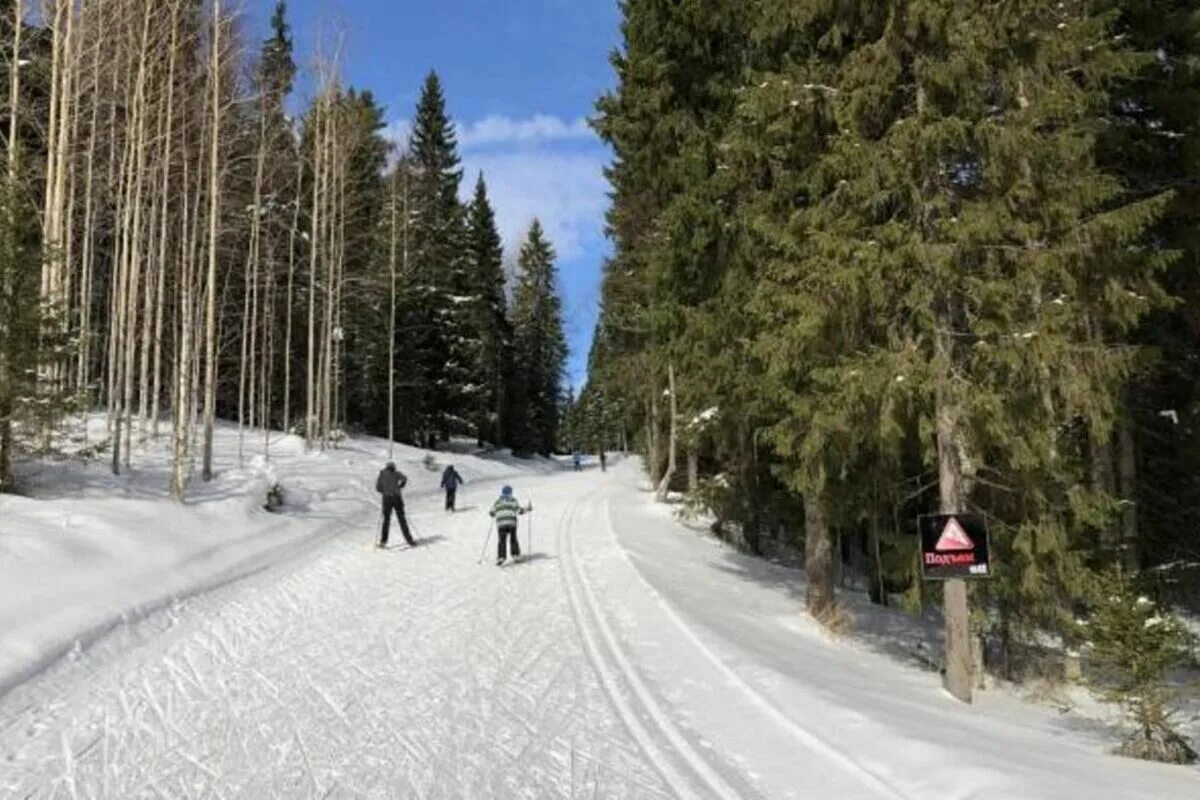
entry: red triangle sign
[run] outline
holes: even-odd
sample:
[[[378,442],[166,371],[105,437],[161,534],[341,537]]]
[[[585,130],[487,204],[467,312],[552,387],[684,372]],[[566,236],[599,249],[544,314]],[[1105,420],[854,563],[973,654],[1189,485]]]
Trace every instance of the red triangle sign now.
[[[937,552],[952,551],[973,550],[975,546],[973,540],[969,537],[956,518],[952,517],[946,525],[935,547]]]

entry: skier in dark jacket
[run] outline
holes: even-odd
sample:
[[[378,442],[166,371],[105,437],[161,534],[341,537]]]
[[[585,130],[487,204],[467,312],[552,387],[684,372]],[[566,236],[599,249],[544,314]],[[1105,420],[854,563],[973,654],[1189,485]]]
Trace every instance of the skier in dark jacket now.
[[[452,465],[446,467],[441,480],[441,487],[445,492],[446,499],[445,504],[446,511],[451,512],[455,511],[456,499],[456,493],[459,486],[465,484],[466,482]]]
[[[388,462],[377,478],[376,489],[381,495],[383,516],[381,535],[377,547],[385,548],[388,542],[391,516],[394,511],[399,521],[402,533],[409,546],[416,546],[417,542],[412,538],[406,518],[404,503],[401,491],[406,485],[407,479],[405,475],[398,471],[394,462]]]
[[[508,544],[511,539],[511,550],[513,561],[519,560],[521,554],[517,534],[519,516],[532,510],[532,503],[527,507],[522,507],[516,499],[511,486],[505,486],[502,490],[501,496],[495,503],[489,513],[495,520],[498,538],[498,555],[497,566],[503,565],[508,555]]]

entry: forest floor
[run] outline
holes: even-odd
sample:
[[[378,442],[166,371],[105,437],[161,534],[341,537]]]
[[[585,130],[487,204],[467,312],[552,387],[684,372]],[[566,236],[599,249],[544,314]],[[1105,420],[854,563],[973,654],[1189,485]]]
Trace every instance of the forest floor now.
[[[181,508],[166,498],[166,450],[147,444],[128,475],[112,478],[99,463],[46,461],[23,472],[30,497],[0,497],[0,797],[29,798],[485,798],[1062,798],[1192,798],[1200,796],[1200,770],[1140,763],[1106,754],[1115,742],[1112,728],[1087,716],[1024,702],[1011,691],[984,691],[975,706],[961,706],[942,691],[937,674],[903,656],[914,629],[899,613],[852,605],[855,632],[833,638],[802,613],[803,573],[746,556],[677,522],[667,508],[653,504],[634,460],[576,473],[548,461],[523,462],[501,454],[431,454],[405,447],[395,457],[410,479],[407,503],[421,546],[374,549],[379,514],[372,484],[388,450],[380,440],[353,440],[324,454],[307,454],[295,439],[280,437],[270,459],[218,462],[218,477]],[[485,511],[505,481],[534,509],[521,526],[522,562],[497,568],[492,537],[479,564],[489,521]],[[443,512],[437,485],[446,463],[454,463],[467,480],[455,515]],[[288,494],[282,514],[261,510],[267,484],[278,480]],[[235,429],[221,428],[219,452],[237,454]]]

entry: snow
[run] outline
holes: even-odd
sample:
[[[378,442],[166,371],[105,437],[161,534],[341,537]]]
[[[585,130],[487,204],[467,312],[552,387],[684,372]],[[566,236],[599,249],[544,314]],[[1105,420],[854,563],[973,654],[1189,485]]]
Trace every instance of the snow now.
[[[855,633],[835,639],[802,613],[803,573],[741,554],[677,522],[670,507],[653,503],[636,459],[610,458],[610,470],[574,472],[560,462],[479,453],[464,439],[448,454],[397,447],[396,460],[409,477],[408,512],[421,547],[380,551],[371,547],[379,517],[372,482],[388,451],[381,441],[351,438],[339,449],[313,455],[290,436],[273,439],[273,458],[236,466],[236,429],[218,430],[219,476],[183,508],[164,497],[166,447],[152,443],[137,454],[134,474],[113,479],[101,466],[57,461],[25,473],[33,498],[0,498],[0,621],[9,689],[0,699],[0,797],[741,798],[1190,798],[1200,796],[1200,770],[1152,765],[1111,756],[1112,732],[1077,715],[1023,702],[1009,691],[987,691],[969,708],[943,693],[938,676],[906,654],[939,646],[926,623],[843,596]],[[511,567],[476,566],[495,544],[485,510],[503,481],[537,509],[520,531],[526,561]],[[457,514],[444,514],[436,488],[443,465],[453,462],[465,477]],[[260,510],[265,485],[278,477],[289,503],[278,516]]]
[[[253,454],[263,441],[261,433],[248,433],[246,467],[236,467],[237,430],[225,425],[216,429],[217,481],[207,486],[194,479],[190,504],[181,507],[168,498],[169,463],[166,437],[136,458],[131,476],[112,477],[107,458],[94,462],[58,461],[25,468],[22,478],[33,497],[0,496],[0,694],[64,653],[77,642],[87,644],[125,620],[145,615],[173,599],[211,588],[313,547],[345,532],[351,518],[375,512],[374,473],[386,460],[386,442],[355,443],[349,448],[321,454],[306,454],[301,438],[273,434],[270,463]],[[516,461],[453,457],[465,478],[513,474]],[[421,470],[425,451],[398,446],[396,462],[412,478]],[[284,486],[286,515],[268,514],[263,508],[267,490],[278,481]],[[92,442],[103,438],[103,426],[93,419]],[[427,494],[437,491],[437,480],[420,490]]]

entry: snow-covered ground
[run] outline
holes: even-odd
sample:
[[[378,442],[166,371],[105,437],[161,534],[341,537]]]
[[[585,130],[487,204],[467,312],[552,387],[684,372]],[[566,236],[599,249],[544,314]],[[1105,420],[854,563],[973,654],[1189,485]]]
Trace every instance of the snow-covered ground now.
[[[414,550],[370,548],[379,516],[371,486],[386,451],[382,442],[357,440],[327,454],[305,454],[294,440],[279,441],[270,466],[221,464],[219,479],[185,509],[171,506],[153,448],[130,477],[104,478],[103,466],[46,466],[33,482],[35,499],[0,498],[0,642],[11,689],[0,697],[0,797],[745,798],[1200,798],[1200,770],[1138,763],[1105,754],[1112,742],[1105,730],[994,691],[967,709],[943,694],[936,674],[905,664],[888,651],[887,616],[872,621],[870,638],[833,640],[800,613],[800,573],[745,557],[680,525],[640,489],[643,478],[633,461],[581,473],[499,457],[449,456],[467,479],[456,515],[445,515],[423,452],[405,449],[396,459],[411,478],[408,506],[424,544]],[[536,507],[521,533],[527,560],[503,569],[478,561],[489,523],[485,510],[503,480]],[[294,502],[281,516],[258,509],[269,475],[278,476]]]

